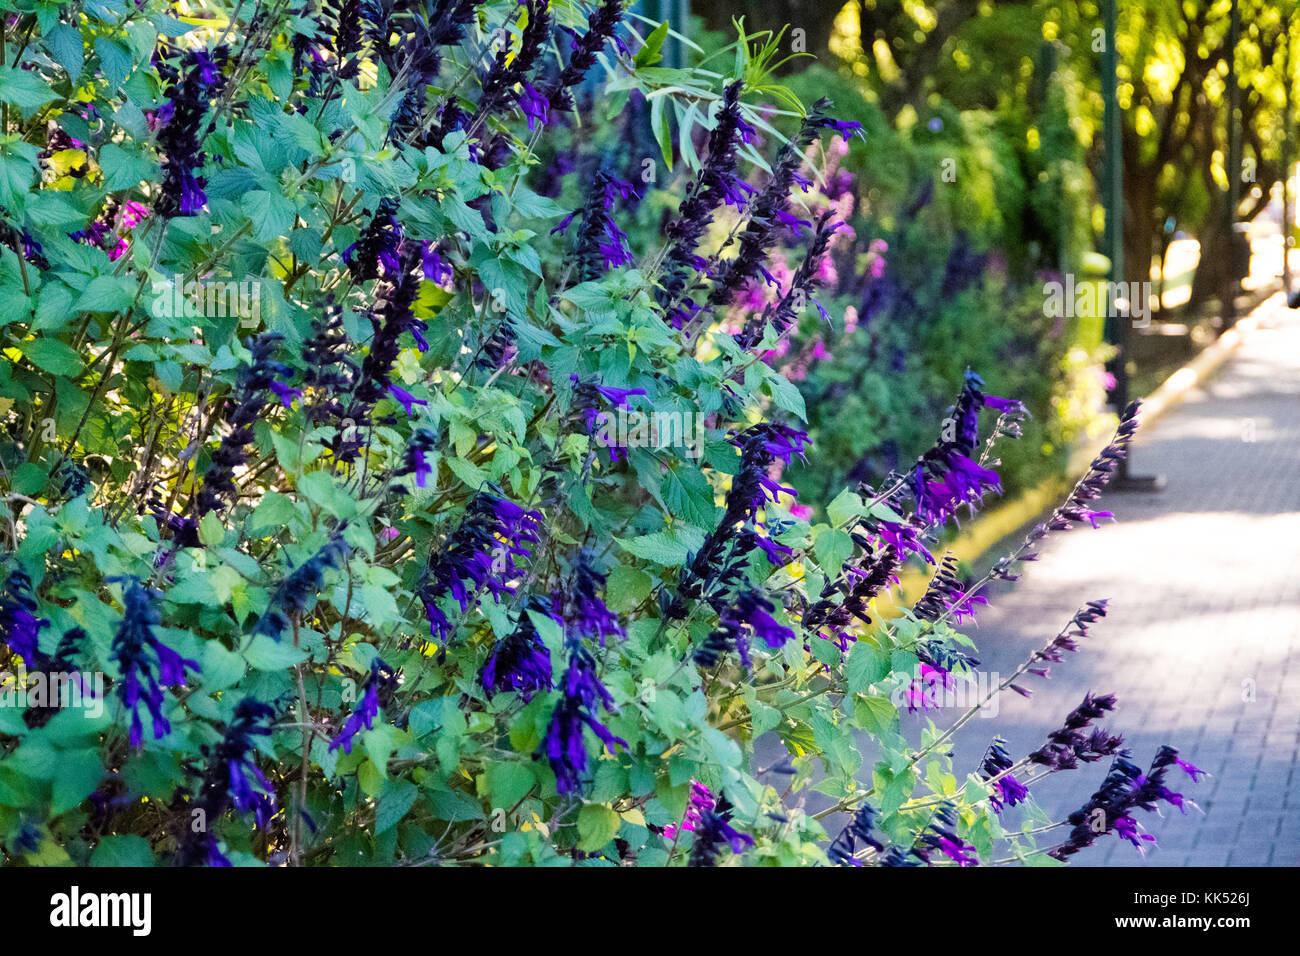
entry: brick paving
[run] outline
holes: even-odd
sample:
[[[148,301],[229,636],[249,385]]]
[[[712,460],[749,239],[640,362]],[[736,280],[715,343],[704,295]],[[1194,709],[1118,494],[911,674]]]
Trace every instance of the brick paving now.
[[[1300,328],[1300,311],[1275,309],[1221,369],[1138,437],[1132,461],[1135,474],[1164,473],[1168,486],[1159,494],[1111,493],[1101,506],[1116,513],[1116,523],[1052,536],[1015,588],[992,594],[973,635],[985,670],[1007,674],[1058,630],[1083,600],[1110,598],[1110,615],[1095,626],[1079,653],[1052,667],[1052,680],[1029,678],[1033,701],[1004,692],[996,720],[974,719],[955,738],[958,779],[973,769],[992,734],[1007,736],[1013,756],[1031,751],[1088,690],[1117,694],[1121,705],[1107,726],[1124,733],[1137,761],[1145,767],[1160,744],[1168,743],[1215,776],[1194,785],[1178,772],[1179,789],[1198,803],[1205,813],[1143,815],[1142,823],[1160,842],[1142,858],[1132,846],[1108,835],[1074,858],[1076,865],[1300,865]],[[1040,804],[1058,820],[1088,797],[1105,774],[1105,763],[1055,775],[1034,788]],[[932,715],[941,726],[947,723],[942,712]]]

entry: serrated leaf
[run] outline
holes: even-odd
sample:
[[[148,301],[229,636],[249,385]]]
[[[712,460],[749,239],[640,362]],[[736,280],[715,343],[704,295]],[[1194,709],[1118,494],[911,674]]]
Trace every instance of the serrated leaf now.
[[[308,658],[306,651],[295,647],[289,642],[275,640],[263,634],[255,637],[249,646],[243,653],[244,658],[254,669],[264,671],[282,670],[302,662]]]
[[[0,66],[0,100],[16,105],[25,112],[31,111],[59,97],[35,72],[6,66]]]
[[[52,788],[51,814],[56,816],[77,806],[94,791],[105,772],[97,748],[59,753]]]
[[[608,844],[617,833],[621,822],[618,814],[612,809],[602,805],[592,804],[583,807],[578,814],[579,849],[588,852],[595,852]]]
[[[47,338],[39,338],[21,343],[23,354],[38,368],[56,375],[71,376],[79,372],[83,364],[77,353],[69,346],[57,339]]]
[[[419,794],[419,788],[406,780],[389,779],[384,783],[376,813],[374,831],[376,835],[383,833],[398,823],[410,810]]]
[[[252,223],[254,238],[263,242],[287,234],[295,219],[295,212],[293,204],[283,196],[264,190],[253,190],[243,196],[240,202],[241,207]]]

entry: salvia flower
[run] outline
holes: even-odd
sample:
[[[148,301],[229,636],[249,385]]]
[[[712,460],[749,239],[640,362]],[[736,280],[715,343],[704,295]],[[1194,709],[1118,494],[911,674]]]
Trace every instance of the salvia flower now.
[[[692,273],[708,270],[708,263],[696,256],[696,251],[713,220],[716,209],[725,204],[740,207],[754,190],[738,175],[737,153],[739,146],[752,138],[754,131],[741,117],[739,98],[744,84],[736,80],[724,90],[715,124],[709,136],[706,158],[679,207],[677,216],[666,225],[664,232],[670,244],[661,267],[660,303],[669,308],[682,297]]]
[[[569,60],[557,77],[540,96],[551,109],[561,112],[572,111],[574,105],[570,88],[578,85],[596,62],[598,55],[608,41],[615,36],[616,29],[621,21],[624,0],[604,0],[600,7],[588,14],[586,32],[580,36],[573,35]]]
[[[20,568],[14,568],[5,578],[3,590],[0,594],[0,638],[8,647],[10,652],[22,658],[28,668],[39,669],[46,660],[39,647],[40,630],[50,624],[48,620],[37,617],[38,605],[33,590],[30,576]]]
[[[605,647],[607,638],[621,639],[626,636],[617,616],[606,605],[598,592],[605,586],[606,576],[595,568],[590,549],[584,549],[577,554],[568,585],[563,594],[563,614],[568,632],[576,638],[597,640],[601,647]]]
[[[846,866],[861,866],[862,862],[856,857],[859,842],[879,853],[884,852],[885,847],[874,830],[876,812],[868,803],[865,803],[855,812],[849,823],[832,842],[827,852],[828,858],[837,865]]]
[[[433,468],[429,461],[429,457],[437,448],[437,435],[428,428],[422,426],[415,429],[403,454],[403,462],[400,468],[395,472],[396,476],[414,475],[417,487],[424,488],[433,474]]]
[[[480,685],[490,694],[514,690],[526,703],[535,693],[552,689],[553,675],[550,651],[542,640],[529,612],[546,615],[563,628],[563,620],[555,610],[553,601],[548,597],[532,594],[525,601],[515,628],[495,646],[480,674]]]
[[[192,808],[202,810],[208,825],[202,828],[187,828],[176,859],[178,865],[231,866],[230,862],[219,849],[213,827],[216,821],[230,809],[253,816],[259,827],[266,827],[275,813],[276,805],[273,787],[255,763],[256,737],[269,737],[276,712],[273,707],[253,697],[245,697],[236,706],[233,717],[215,748],[203,748],[207,761]]]
[[[702,824],[702,813],[713,810],[716,805],[716,798],[707,786],[693,779],[690,784],[687,807],[680,826],[670,824],[664,828],[663,835],[666,839],[675,841],[683,830],[693,832]]]
[[[399,266],[376,292],[380,300],[370,315],[372,334],[367,352],[356,375],[354,391],[345,416],[358,424],[368,420],[373,406],[384,397],[391,396],[392,372],[401,351],[400,335],[406,331],[417,337],[428,325],[416,317],[413,310],[420,284],[419,271],[420,250],[418,244],[407,242],[399,247]]]
[[[448,540],[445,549],[432,553],[418,592],[424,605],[433,640],[444,644],[450,640],[454,629],[438,602],[448,595],[466,612],[474,595],[485,586],[495,598],[515,593],[508,581],[520,572],[519,559],[531,556],[529,545],[539,540],[541,515],[534,511],[527,511],[504,497],[496,488],[478,492],[468,506],[460,525]]]
[[[339,732],[329,743],[330,752],[342,747],[345,753],[351,754],[354,738],[360,733],[373,728],[381,707],[390,699],[397,686],[397,672],[376,656],[371,663],[370,672],[360,701]]]
[[[164,687],[184,685],[186,668],[198,673],[200,666],[197,661],[183,658],[156,636],[153,629],[162,619],[155,602],[161,595],[132,578],[126,579],[114,578],[109,581],[125,580],[123,594],[124,616],[113,640],[110,658],[118,665],[120,677],[117,687],[120,700],[130,716],[130,746],[139,747],[143,739],[143,724],[139,708],[142,703],[151,716],[155,739],[163,739],[172,727],[164,714],[165,695]]]
[[[1034,560],[1038,554],[1031,549],[1051,532],[1071,530],[1076,524],[1086,521],[1096,528],[1099,519],[1113,517],[1107,512],[1092,511],[1092,502],[1099,498],[1124,459],[1137,429],[1141,403],[1136,401],[1126,406],[1119,416],[1119,423],[1110,443],[1095,457],[1086,473],[1076,484],[1064,503],[1056,509],[1046,522],[1035,525],[1029,532],[1020,548],[1013,554],[1000,558],[990,573],[995,577],[1010,579],[1010,569],[1015,562]]]
[[[1120,751],[1122,739],[1103,733],[1083,733],[1096,721],[1115,709],[1116,703],[1115,695],[1095,696],[1088,692],[1081,704],[1068,714],[1063,725],[1048,735],[1047,743],[1029,755],[1030,762],[1057,771],[1076,767],[1079,761],[1092,762]]]
[[[717,279],[707,299],[709,309],[725,308],[758,274],[758,268],[767,258],[768,250],[775,244],[780,223],[777,215],[786,210],[790,195],[804,161],[804,152],[830,120],[825,112],[830,106],[829,100],[823,99],[815,103],[803,120],[795,136],[781,147],[772,165],[772,175],[749,206],[749,220],[737,240],[738,246],[736,255],[717,264]]]
[[[221,75],[217,62],[204,51],[195,50],[188,53],[182,75],[166,91],[167,101],[158,111],[156,120],[159,124],[156,143],[163,154],[163,176],[156,207],[157,213],[163,217],[190,216],[198,214],[206,203],[206,181],[199,171],[205,162],[202,147],[202,128],[210,99],[219,90]]]
[[[956,575],[957,561],[953,555],[946,555],[940,563],[923,596],[913,608],[913,612],[917,619],[932,622],[951,616],[960,625],[965,617],[974,620],[976,605],[987,605],[987,598],[967,593],[967,584]]]
[[[546,758],[556,778],[557,792],[562,795],[579,792],[587,777],[590,758],[583,731],[589,728],[605,747],[628,747],[627,742],[613,735],[597,716],[598,709],[616,710],[614,700],[596,674],[597,662],[590,652],[577,641],[570,641],[569,663],[562,682],[561,696],[554,709],[538,754]]]
[[[1155,838],[1143,832],[1133,814],[1135,810],[1156,811],[1162,801],[1183,810],[1190,802],[1182,795],[1167,788],[1165,778],[1169,769],[1180,764],[1177,749],[1162,745],[1146,774],[1123,756],[1116,757],[1102,785],[1081,808],[1068,816],[1066,820],[1073,827],[1065,841],[1049,851],[1047,855],[1062,861],[1090,846],[1103,834],[1114,832],[1143,853],[1146,843],[1155,844]]]
[[[397,273],[400,268],[399,246],[403,237],[403,228],[396,215],[399,203],[395,197],[385,197],[380,201],[373,217],[356,241],[344,250],[342,257],[354,281],[363,281]]]
[[[270,593],[268,608],[259,619],[254,629],[254,634],[264,635],[278,641],[294,620],[313,605],[324,583],[324,574],[327,569],[338,569],[344,566],[349,550],[340,529],[336,529],[324,546],[280,581]]]
[[[521,31],[519,49],[513,50],[510,44],[501,44],[488,71],[482,80],[482,91],[471,128],[478,126],[486,117],[518,104],[527,117],[530,130],[547,122],[548,99],[537,91],[526,79],[536,64],[549,36],[551,20],[547,0],[520,0],[520,6],[524,8],[527,20]]]
[[[277,333],[264,333],[247,341],[246,346],[251,354],[251,363],[243,365],[237,375],[232,403],[225,416],[229,429],[212,457],[196,499],[196,506],[199,517],[210,512],[223,510],[233,504],[238,494],[234,481],[236,471],[247,464],[249,447],[254,439],[253,426],[263,415],[269,390],[283,401],[285,396],[274,389],[278,379],[292,376],[292,370],[285,364],[274,359],[284,336]]]
[[[754,845],[753,838],[736,830],[731,824],[733,807],[725,797],[719,797],[714,807],[701,812],[688,863],[692,867],[715,867],[723,846],[729,847],[733,855],[738,855]]]
[[[635,194],[632,186],[601,169],[596,172],[595,180],[587,201],[580,210],[575,210],[553,229],[552,233],[564,233],[575,217],[581,215],[583,221],[574,243],[574,256],[581,281],[593,281],[612,269],[631,264],[633,259],[628,246],[629,240],[612,216],[616,198],[626,199]]]
[[[833,212],[827,211],[819,219],[803,260],[791,278],[790,286],[778,300],[761,311],[752,313],[736,339],[741,348],[753,348],[762,340],[766,329],[770,327],[783,334],[798,320],[797,306],[810,300],[825,319],[829,319],[827,312],[812,295],[819,284],[820,269],[833,235],[845,223],[832,221]],[[814,228],[813,223],[795,219],[795,224]]]

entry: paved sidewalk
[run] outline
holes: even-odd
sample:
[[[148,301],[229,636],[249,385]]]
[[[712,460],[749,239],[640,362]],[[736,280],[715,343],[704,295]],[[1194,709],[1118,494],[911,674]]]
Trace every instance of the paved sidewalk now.
[[[1051,681],[1030,677],[1034,700],[1004,692],[997,720],[975,719],[957,735],[956,768],[959,780],[974,767],[995,730],[1008,738],[1013,757],[1035,750],[1086,691],[1117,694],[1121,705],[1106,726],[1125,734],[1135,762],[1145,767],[1160,744],[1167,743],[1214,776],[1195,785],[1178,771],[1176,788],[1198,803],[1205,813],[1142,815],[1142,823],[1160,842],[1142,858],[1132,846],[1110,835],[1074,858],[1075,865],[1300,865],[1300,390],[1300,313],[1282,308],[1270,314],[1222,369],[1138,438],[1132,460],[1135,474],[1164,473],[1168,484],[1161,494],[1110,493],[1100,506],[1115,513],[1117,523],[1052,536],[1013,590],[993,594],[971,633],[986,671],[1009,674],[1035,649],[1051,638],[1084,600],[1110,598],[1110,615],[1095,625],[1079,653],[1052,667]],[[1039,801],[1057,820],[1077,807],[1094,791],[1107,769],[1104,762],[1052,776],[1034,788]],[[931,714],[943,726],[946,714]]]

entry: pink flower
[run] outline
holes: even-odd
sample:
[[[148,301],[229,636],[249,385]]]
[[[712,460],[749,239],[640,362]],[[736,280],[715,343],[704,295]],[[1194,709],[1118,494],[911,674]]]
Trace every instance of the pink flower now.
[[[793,504],[789,510],[792,516],[801,520],[807,521],[813,517],[813,507],[801,504]]]

